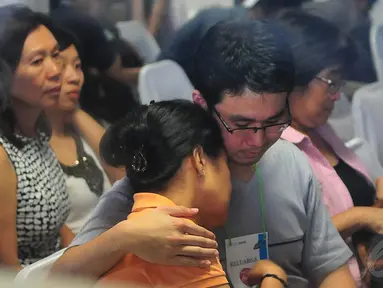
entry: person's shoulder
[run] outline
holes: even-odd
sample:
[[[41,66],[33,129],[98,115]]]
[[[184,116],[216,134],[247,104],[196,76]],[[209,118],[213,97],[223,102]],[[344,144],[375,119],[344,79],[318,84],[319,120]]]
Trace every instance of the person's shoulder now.
[[[307,158],[302,151],[293,144],[285,140],[278,140],[265,154],[259,163],[260,168],[266,179],[271,179],[269,185],[277,185],[285,188],[276,190],[286,191],[288,197],[292,197],[292,192],[299,199],[309,194],[310,189],[314,176],[312,169]]]
[[[108,199],[108,198],[131,199],[133,198],[133,190],[131,186],[129,178],[125,177],[121,179],[117,181],[116,181],[109,191],[103,194],[102,197]]]
[[[267,162],[267,164],[276,164],[284,166],[299,166],[297,167],[304,166],[310,166],[305,156],[301,150],[293,144],[286,140],[280,139],[272,146],[268,150],[262,158],[262,162]]]

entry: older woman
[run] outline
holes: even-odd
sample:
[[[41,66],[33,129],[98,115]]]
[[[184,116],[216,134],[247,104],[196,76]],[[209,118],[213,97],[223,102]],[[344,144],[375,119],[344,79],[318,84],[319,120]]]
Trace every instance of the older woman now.
[[[322,187],[324,201],[328,208],[334,223],[338,230],[348,242],[353,238],[355,246],[367,243],[373,235],[370,231],[377,233],[382,233],[383,223],[383,209],[372,207],[375,203],[375,199],[383,199],[383,191],[381,185],[375,187],[373,182],[366,168],[352,151],[346,147],[327,123],[329,117],[340,94],[339,90],[343,86],[342,72],[346,67],[346,59],[350,59],[353,52],[352,45],[343,38],[336,28],[324,21],[314,16],[310,16],[298,11],[288,11],[278,16],[279,20],[287,30],[296,62],[296,86],[289,99],[292,121],[292,125],[283,133],[282,138],[293,143],[305,153]],[[360,280],[360,274],[357,260],[353,258],[348,264],[356,280]]]
[[[0,262],[18,269],[50,255],[69,243],[72,238],[70,231],[64,224],[69,212],[69,202],[65,187],[64,175],[49,144],[50,132],[43,116],[43,109],[57,103],[61,89],[61,63],[58,44],[52,33],[53,27],[47,18],[24,7],[11,5],[0,8],[0,56],[4,62],[1,68],[9,67],[9,85],[1,91],[0,100],[0,228]],[[1,81],[7,81],[3,76]]]

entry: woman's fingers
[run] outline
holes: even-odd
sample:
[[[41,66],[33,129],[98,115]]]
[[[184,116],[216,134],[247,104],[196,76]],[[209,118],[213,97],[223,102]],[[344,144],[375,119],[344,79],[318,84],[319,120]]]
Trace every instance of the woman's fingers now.
[[[216,238],[214,233],[200,226],[189,220],[183,219],[177,219],[176,224],[180,233],[185,234],[191,234],[189,235],[199,236],[211,239],[215,239]]]
[[[217,249],[218,245],[216,241],[214,240],[198,236],[197,236],[185,234],[184,235],[174,236],[169,236],[168,239],[174,247],[175,246],[195,246],[203,248]]]
[[[159,207],[157,208],[158,210],[168,214],[171,216],[176,217],[190,217],[194,216],[198,213],[198,209],[196,208],[189,208],[182,206],[162,206],[164,207]]]
[[[203,248],[196,246],[183,246],[178,249],[173,250],[178,254],[176,255],[182,256],[186,256],[196,258],[202,260],[202,259],[206,260],[211,259],[218,257],[218,251],[215,249],[207,248]]]

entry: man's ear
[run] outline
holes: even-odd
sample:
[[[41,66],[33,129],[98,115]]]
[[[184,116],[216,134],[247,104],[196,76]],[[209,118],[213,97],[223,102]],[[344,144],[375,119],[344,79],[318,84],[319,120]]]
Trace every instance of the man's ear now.
[[[194,90],[192,94],[193,102],[198,105],[199,105],[206,110],[207,110],[207,105],[206,101],[198,90]]]

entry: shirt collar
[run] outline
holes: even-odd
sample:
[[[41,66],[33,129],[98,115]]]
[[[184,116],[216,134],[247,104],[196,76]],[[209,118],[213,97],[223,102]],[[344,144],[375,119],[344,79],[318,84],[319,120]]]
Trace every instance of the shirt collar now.
[[[283,131],[281,138],[290,142],[294,144],[299,144],[303,142],[304,140],[309,139],[309,137],[291,127],[288,127],[287,129]]]
[[[132,212],[136,212],[149,208],[155,208],[161,206],[177,206],[174,202],[167,198],[159,194],[142,192],[143,193],[138,193],[134,194],[133,199],[134,197],[134,203],[133,207]]]

